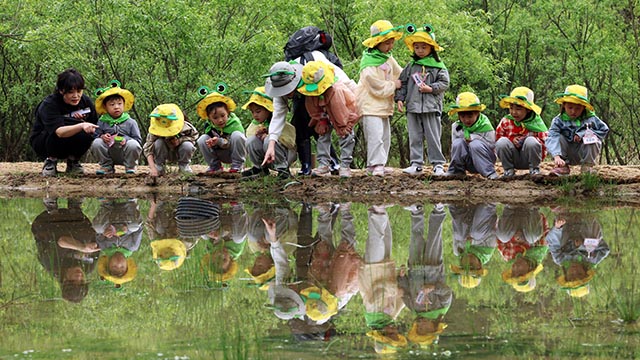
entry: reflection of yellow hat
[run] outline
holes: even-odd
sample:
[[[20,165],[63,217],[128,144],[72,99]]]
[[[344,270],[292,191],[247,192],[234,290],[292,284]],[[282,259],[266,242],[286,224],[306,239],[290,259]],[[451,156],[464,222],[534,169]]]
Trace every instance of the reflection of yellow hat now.
[[[104,106],[104,100],[108,97],[112,95],[117,95],[121,96],[124,100],[124,112],[129,111],[132,107],[134,103],[134,98],[133,94],[129,91],[121,88],[120,82],[116,80],[112,80],[109,87],[97,89],[95,93],[98,96],[95,103],[96,112],[100,115],[107,113],[106,109]]]
[[[561,288],[567,290],[570,296],[575,297],[581,297],[587,295],[589,292],[589,287],[588,283],[592,280],[595,275],[595,271],[592,267],[587,271],[587,275],[585,278],[572,281],[567,281],[564,274],[560,276],[556,279]]]
[[[208,117],[206,109],[209,105],[217,102],[221,102],[225,104],[229,112],[233,112],[236,108],[236,103],[229,97],[224,95],[227,89],[227,85],[221,82],[215,85],[217,90],[213,91],[204,86],[200,87],[198,90],[198,94],[204,97],[198,102],[197,107],[197,112],[199,116],[203,119],[208,119]]]
[[[366,333],[367,336],[372,338],[375,342],[375,351],[380,354],[388,354],[397,352],[397,348],[405,347],[409,344],[406,337],[398,333],[398,339],[396,340],[386,336],[381,332],[377,330],[373,330]]]
[[[231,260],[230,265],[228,270],[222,274],[217,272],[213,271],[210,265],[211,254],[207,254],[202,257],[201,262],[202,271],[206,270],[206,274],[209,280],[220,282],[224,282],[228,281],[234,277],[238,270],[238,265],[235,260]]]
[[[162,240],[158,240],[151,242],[153,259],[162,270],[173,270],[181,266],[186,258],[186,247],[183,242],[177,239],[164,239]]]
[[[437,338],[438,335],[442,333],[444,329],[448,326],[446,323],[441,322],[438,324],[438,328],[435,332],[431,333],[423,334],[422,335],[417,333],[417,323],[414,321],[408,334],[407,333],[408,340],[419,345],[423,347],[431,345]]]
[[[394,27],[390,21],[386,20],[378,20],[372,24],[370,28],[370,33],[372,35],[361,43],[368,48],[375,48],[379,44],[392,38],[396,40],[400,39],[404,35],[399,30],[403,28],[403,26]]]
[[[149,132],[154,135],[162,137],[169,137],[177,135],[182,129],[184,125],[184,116],[179,107],[175,104],[163,104],[157,106],[150,115],[150,123]]]
[[[501,108],[509,108],[510,104],[514,104],[519,105],[533,111],[539,115],[541,112],[541,108],[534,104],[534,92],[530,89],[526,87],[515,87],[511,92],[509,96],[501,95],[500,98],[499,104]]]
[[[269,112],[273,112],[273,102],[271,97],[266,94],[266,91],[264,86],[260,87],[256,87],[253,91],[248,91],[251,95],[247,103],[242,106],[242,109],[248,110],[248,106],[252,103],[263,107],[269,111]]]
[[[318,322],[323,322],[338,313],[338,303],[337,298],[325,289],[321,289],[317,287],[310,287],[301,291],[300,294],[305,299],[306,315],[312,320]]]
[[[462,92],[457,96],[455,105],[450,106],[450,110],[448,111],[448,115],[451,116],[459,112],[472,111],[476,111],[481,112],[487,107],[483,104],[481,104],[479,98],[474,93],[470,92]]]
[[[488,274],[488,270],[484,268],[476,270],[466,269],[461,267],[457,265],[451,264],[450,268],[454,273],[459,276],[458,280],[461,286],[468,288],[472,288],[477,287],[480,283],[482,278]]]
[[[590,103],[588,96],[588,91],[586,87],[579,85],[568,85],[563,93],[557,94],[557,98],[555,102],[561,105],[565,102],[568,102],[584,106],[590,111],[594,111],[594,107]]]
[[[250,275],[253,280],[257,285],[261,285],[265,283],[274,278],[275,278],[276,272],[275,266],[272,266],[269,270],[264,273],[257,275],[252,274],[250,269],[245,269],[245,272]]]
[[[502,279],[507,283],[513,286],[516,291],[521,292],[529,292],[535,288],[536,284],[535,276],[543,270],[543,264],[537,264],[536,268],[523,275],[517,277],[513,277],[511,268],[506,269],[502,274]]]
[[[98,272],[101,278],[102,278],[113,283],[118,287],[121,285],[134,279],[137,273],[137,265],[132,258],[127,258],[127,271],[121,276],[115,276],[110,274],[108,268],[108,263],[111,256],[103,255],[98,259]]]
[[[413,24],[409,24],[405,26],[406,32],[410,34],[404,38],[404,42],[412,53],[414,50],[413,43],[426,43],[432,46],[435,51],[440,51],[444,49],[436,42],[434,33],[431,25],[423,25],[422,27],[418,27]]]
[[[320,96],[330,87],[336,82],[337,78],[336,78],[333,65],[322,61],[310,61],[303,67],[302,74],[302,80],[299,85],[298,90],[301,94],[308,96]]]

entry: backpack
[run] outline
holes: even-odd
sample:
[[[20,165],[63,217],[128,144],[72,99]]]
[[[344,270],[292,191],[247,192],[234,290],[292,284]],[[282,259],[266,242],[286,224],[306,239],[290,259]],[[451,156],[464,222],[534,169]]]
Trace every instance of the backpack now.
[[[308,26],[298,30],[291,35],[284,48],[285,61],[289,61],[294,59],[299,58],[302,65],[309,61],[313,61],[312,51],[319,51],[323,53],[327,59],[335,65],[341,68],[343,67],[339,58],[334,54],[329,51],[333,43],[332,37],[324,31],[315,26]]]

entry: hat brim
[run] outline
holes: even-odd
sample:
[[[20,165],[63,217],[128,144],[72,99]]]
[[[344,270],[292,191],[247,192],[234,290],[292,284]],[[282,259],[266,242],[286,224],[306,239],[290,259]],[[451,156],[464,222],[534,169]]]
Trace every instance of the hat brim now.
[[[572,103],[583,106],[590,111],[594,111],[594,107],[588,102],[570,95],[566,96],[562,96],[555,100],[557,104],[561,105],[566,102]]]
[[[134,279],[137,274],[137,265],[133,259],[127,257],[127,271],[121,276],[114,276],[109,273],[108,268],[109,256],[103,255],[98,260],[98,272],[100,276],[106,280],[115,284],[120,285],[130,281]]]
[[[301,317],[305,315],[306,311],[306,307],[304,301],[301,296],[291,289],[285,286],[279,285],[269,286],[268,295],[269,301],[271,305],[275,306],[278,299],[282,299],[284,298],[292,300],[297,306],[295,311],[284,311],[280,308],[274,307],[274,314],[279,318],[283,320],[289,320],[297,317]]]
[[[282,86],[273,86],[270,78],[268,76],[265,82],[265,91],[267,95],[273,98],[276,97],[280,97],[288,95],[296,90],[300,82],[302,75],[302,71],[303,65],[296,63],[291,63],[291,65],[294,69],[294,76],[292,80],[288,83]]]
[[[433,50],[437,52],[444,50],[441,46],[426,33],[422,31],[413,34],[405,37],[403,42],[408,46],[409,51],[414,52],[414,43],[426,43],[433,47]]]
[[[236,107],[236,103],[231,98],[215,92],[208,95],[197,103],[197,112],[201,119],[209,119],[207,114],[206,109],[209,105],[213,103],[220,102],[224,103],[227,107],[228,111],[231,112],[235,111]]]
[[[440,334],[446,329],[448,325],[443,322],[438,323],[438,327],[436,331],[432,333],[424,334],[417,334],[417,325],[415,321],[412,325],[410,330],[407,335],[408,340],[412,342],[421,346],[427,346],[432,344],[438,336]]]
[[[332,69],[331,70],[327,70],[327,74],[325,76],[317,85],[314,91],[310,91],[306,88],[308,84],[302,83],[300,87],[298,88],[298,92],[306,96],[319,96],[321,95],[334,84],[337,80],[334,73]]]
[[[459,107],[453,108],[448,111],[448,115],[451,116],[460,112],[476,111],[481,112],[485,110],[487,105],[481,104],[480,105],[463,107]]]
[[[368,48],[373,48],[377,46],[379,44],[388,40],[392,38],[396,40],[402,38],[403,34],[404,33],[396,31],[392,31],[382,36],[373,36],[368,38],[362,42],[363,45]]]
[[[153,260],[156,260],[173,256],[178,256],[178,260],[163,260],[157,261],[158,266],[163,270],[173,270],[180,267],[183,263],[186,257],[186,247],[183,242],[177,239],[165,239],[161,240],[158,240],[151,242]]]
[[[515,285],[524,283],[528,281],[533,277],[537,276],[543,269],[543,264],[538,264],[535,268],[527,273],[517,277],[513,277],[511,267],[502,272],[502,277],[505,282],[511,285]]]
[[[124,106],[123,111],[126,112],[130,110],[134,104],[135,98],[131,92],[125,89],[118,87],[113,87],[99,95],[95,102],[96,112],[100,115],[107,113],[107,111],[104,105],[104,100],[108,97],[113,95],[117,95],[121,96],[124,100]]]
[[[205,254],[201,260],[201,266],[204,271],[206,271],[209,280],[220,282],[226,282],[232,279],[236,274],[238,270],[238,265],[235,260],[231,260],[229,268],[225,273],[219,273],[212,271],[209,265],[209,259],[211,258],[211,254]]]
[[[541,113],[541,108],[533,103],[528,103],[524,100],[508,96],[503,98],[499,101],[499,106],[502,108],[509,108],[511,103],[512,104],[518,105],[533,111],[538,115],[542,114]]]
[[[567,281],[564,275],[559,276],[556,280],[559,285],[564,289],[570,290],[579,288],[585,285],[591,281],[595,275],[595,270],[592,268],[587,271],[587,275],[585,278],[571,281]]]
[[[266,98],[262,96],[256,94],[252,94],[248,102],[243,105],[242,108],[244,110],[249,110],[249,105],[253,103],[257,105],[261,106],[268,110],[269,112],[273,112],[273,102]]]

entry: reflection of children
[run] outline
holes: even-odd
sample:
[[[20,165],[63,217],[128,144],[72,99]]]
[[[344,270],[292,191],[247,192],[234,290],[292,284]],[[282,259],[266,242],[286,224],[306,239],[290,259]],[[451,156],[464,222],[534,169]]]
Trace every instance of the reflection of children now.
[[[570,175],[569,165],[581,164],[581,173],[588,173],[596,172],[593,168],[597,161],[602,147],[602,143],[609,131],[609,127],[595,115],[594,109],[589,100],[586,87],[579,85],[569,85],[562,94],[555,100],[560,106],[560,114],[553,119],[549,130],[549,135],[546,141],[547,148],[554,161],[555,167],[549,174],[559,176]]]
[[[231,163],[230,173],[238,173],[242,171],[246,155],[246,138],[243,125],[240,120],[233,112],[237,106],[230,97],[224,95],[227,85],[217,84],[217,91],[210,91],[203,87],[207,93],[198,103],[197,110],[199,116],[206,121],[206,132],[197,139],[198,147],[209,167],[205,174],[216,174],[223,171],[222,163]]]
[[[464,175],[467,170],[473,173],[478,173],[491,180],[499,178],[495,171],[495,132],[490,120],[481,112],[487,107],[479,101],[476,95],[470,92],[463,92],[456,97],[456,105],[452,106],[448,113],[449,117],[458,114],[458,120],[452,124],[451,162],[446,175],[451,176]]]
[[[345,82],[340,82],[335,74],[333,65],[320,61],[310,61],[303,67],[301,83],[297,91],[306,96],[305,105],[311,119],[309,125],[314,127],[319,136],[317,144],[317,154],[319,166],[311,172],[313,176],[331,176],[330,154],[331,140],[331,129],[334,129],[339,138],[340,152],[340,166],[339,173],[340,177],[351,177],[350,165],[353,159],[352,155],[355,144],[355,137],[353,128],[358,121],[360,116],[356,104],[355,95]]]
[[[424,211],[422,205],[413,205],[407,208],[411,213],[411,238],[408,263],[408,271],[401,271],[398,280],[398,285],[402,292],[405,306],[413,311],[415,315],[408,337],[409,341],[424,346],[432,344],[447,326],[444,322],[444,317],[450,308],[453,296],[451,288],[446,284],[443,260],[443,252],[442,225],[446,215],[443,204],[436,204],[429,217],[427,239],[424,238]]]
[[[412,175],[421,174],[424,163],[424,150],[423,141],[426,139],[429,161],[433,166],[433,175],[445,175],[443,166],[445,159],[441,147],[441,137],[442,131],[441,116],[443,109],[443,102],[444,92],[449,88],[449,74],[438,53],[442,49],[436,41],[431,26],[427,25],[418,28],[414,25],[407,25],[406,31],[410,34],[403,39],[412,54],[412,59],[405,67],[400,75],[402,86],[396,93],[395,98],[400,112],[407,111],[407,124],[409,140],[410,160],[410,166],[402,171]]]
[[[562,274],[556,279],[561,288],[566,290],[573,297],[582,297],[589,293],[589,283],[595,275],[596,267],[603,259],[607,257],[610,251],[609,247],[603,239],[601,226],[594,214],[563,211],[557,212],[553,227],[547,235],[547,240],[553,260],[557,265],[561,266]]]
[[[485,266],[491,258],[496,248],[496,234],[495,230],[497,217],[495,204],[478,204],[465,206],[450,205],[449,210],[452,218],[453,236],[453,250],[459,264],[451,265],[451,269],[458,277],[460,285],[466,288],[473,288],[479,285],[483,277],[487,275],[488,271]]]
[[[98,128],[95,133],[96,137],[91,146],[92,152],[98,159],[101,168],[96,171],[97,175],[111,174],[115,172],[114,165],[124,165],[126,173],[134,174],[142,149],[142,140],[137,122],[127,113],[134,104],[134,95],[127,90],[120,88],[120,83],[114,80],[111,87],[96,90],[98,97],[95,104],[97,113],[101,115],[98,122]]]
[[[404,306],[397,282],[395,261],[391,258],[392,236],[389,217],[385,207],[376,205],[371,207],[368,212],[368,234],[363,263],[360,269],[358,277],[359,289],[365,309],[365,318],[367,326],[370,330],[367,335],[375,340],[375,349],[377,353],[394,353],[399,348],[407,346],[407,339],[399,331],[395,320]]]
[[[515,175],[515,169],[529,169],[529,174],[536,175],[540,173],[539,165],[546,155],[545,141],[549,132],[546,125],[540,116],[541,108],[534,104],[534,94],[532,90],[526,87],[515,87],[509,96],[501,96],[500,107],[509,109],[509,114],[502,118],[496,130],[496,147],[497,155],[501,160],[504,171],[503,177],[510,177]]]
[[[99,249],[96,240],[96,235],[89,220],[82,212],[81,203],[73,199],[68,199],[68,208],[58,208],[57,199],[53,199],[47,203],[47,210],[38,215],[34,220],[31,227],[36,243],[39,261],[46,270],[52,274],[60,284],[63,298],[71,302],[81,302],[88,293],[88,286],[87,275],[94,269]]]
[[[535,277],[543,268],[542,263],[548,252],[545,237],[548,230],[547,220],[537,207],[523,207],[506,205],[498,222],[496,234],[499,241],[498,248],[504,260],[508,262],[510,266],[502,273],[502,277],[505,282],[513,286],[516,291],[523,292],[531,291],[537,286]]]
[[[268,175],[269,171],[268,167],[262,165],[264,161],[266,151],[269,145],[269,129],[273,111],[273,103],[272,98],[265,94],[265,87],[257,87],[251,93],[250,100],[241,108],[251,111],[253,120],[246,130],[246,145],[249,158],[253,164],[252,168],[242,172],[242,176],[250,176],[260,174]],[[283,132],[275,146],[275,161],[273,166],[281,178],[286,178],[290,177],[289,167],[296,160],[296,129],[289,123],[285,121]]]
[[[174,104],[163,104],[156,107],[150,115],[150,126],[146,141],[143,147],[143,151],[149,165],[150,175],[154,177],[164,175],[164,166],[166,161],[177,160],[179,169],[182,173],[193,173],[189,165],[195,149],[195,142],[198,136],[198,132],[192,124],[185,120],[185,117],[179,107]]]
[[[390,126],[390,119],[394,112],[394,92],[401,87],[402,83],[398,78],[402,70],[391,54],[395,41],[402,37],[401,27],[394,27],[388,20],[378,20],[371,25],[370,30],[371,36],[362,42],[366,49],[363,53],[360,65],[360,75],[357,94],[357,103],[362,115],[362,124],[367,144],[367,173],[376,176],[384,176],[386,164],[388,160],[391,137]]]

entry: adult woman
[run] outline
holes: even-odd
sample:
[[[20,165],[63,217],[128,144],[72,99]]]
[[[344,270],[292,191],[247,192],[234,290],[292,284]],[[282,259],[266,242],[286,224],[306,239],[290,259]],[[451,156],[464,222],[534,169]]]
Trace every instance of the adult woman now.
[[[79,160],[91,146],[98,118],[94,105],[90,97],[83,93],[85,86],[84,78],[76,69],[67,69],[58,75],[55,92],[47,96],[38,106],[35,112],[35,119],[30,136],[30,144],[38,156],[45,159],[42,174],[46,176],[57,176],[57,159],[67,159],[66,173],[84,173]]]

